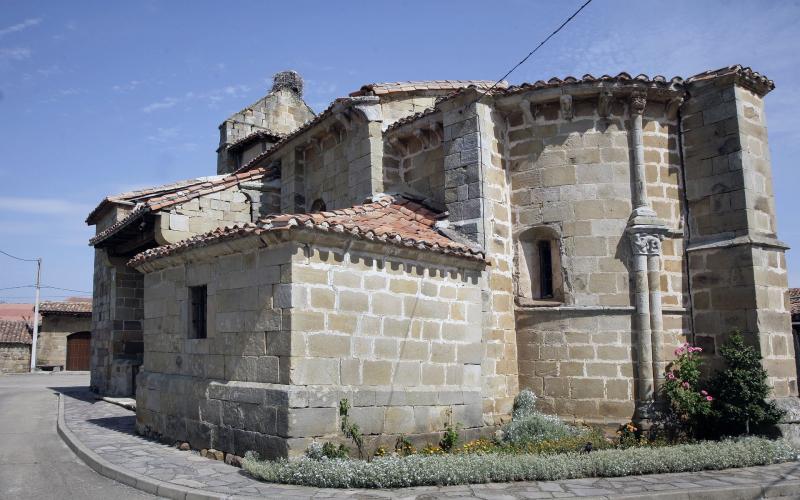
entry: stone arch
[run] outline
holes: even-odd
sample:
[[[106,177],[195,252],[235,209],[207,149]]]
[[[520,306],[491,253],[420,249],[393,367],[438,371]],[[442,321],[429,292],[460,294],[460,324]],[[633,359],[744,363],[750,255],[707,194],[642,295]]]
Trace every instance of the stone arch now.
[[[544,225],[531,227],[519,233],[516,244],[515,255],[516,267],[515,293],[518,302],[522,304],[539,301],[565,302],[563,269],[561,263],[561,238],[559,232],[554,227]]]

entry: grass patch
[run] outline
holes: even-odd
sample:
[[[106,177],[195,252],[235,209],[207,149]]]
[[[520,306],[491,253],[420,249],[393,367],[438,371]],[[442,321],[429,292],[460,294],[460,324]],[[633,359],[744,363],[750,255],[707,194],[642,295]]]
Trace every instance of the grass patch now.
[[[394,488],[418,486],[447,485],[519,481],[545,481],[592,477],[617,477],[631,475],[711,470],[762,465],[797,460],[798,452],[785,441],[751,437],[742,439],[658,447],[601,450],[590,453],[533,454],[483,453],[469,453],[378,457],[369,462],[349,459],[330,459],[316,460],[305,457],[293,460],[261,461],[254,453],[248,453],[243,460],[243,468],[256,478],[268,482],[332,488]]]

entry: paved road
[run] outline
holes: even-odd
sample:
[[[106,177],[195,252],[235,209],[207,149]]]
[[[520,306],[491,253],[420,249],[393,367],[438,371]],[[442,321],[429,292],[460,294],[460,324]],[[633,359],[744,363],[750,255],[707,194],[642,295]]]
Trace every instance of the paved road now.
[[[54,388],[83,387],[88,385],[88,374],[51,374],[0,375],[0,500],[15,500],[78,499],[82,500],[143,499],[154,499],[155,497],[108,479],[96,473],[77,458],[56,433],[57,400]]]

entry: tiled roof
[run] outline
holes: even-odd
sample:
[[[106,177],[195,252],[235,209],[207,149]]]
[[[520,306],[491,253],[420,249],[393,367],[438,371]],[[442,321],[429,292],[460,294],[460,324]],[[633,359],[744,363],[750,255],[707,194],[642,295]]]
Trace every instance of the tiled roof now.
[[[800,314],[800,288],[789,288],[788,291],[789,292],[790,308],[791,314],[794,315]]]
[[[481,89],[487,89],[494,85],[496,81],[482,80],[431,80],[427,81],[414,81],[375,83],[364,85],[357,91],[351,93],[350,96],[376,95],[380,95],[398,92],[425,91],[426,90],[453,90],[470,87],[475,87]],[[509,84],[503,80],[494,88],[506,88]]]
[[[269,130],[261,130],[252,133],[228,145],[227,149],[230,151],[235,151],[242,148],[248,144],[252,143],[252,142],[264,139],[272,140],[272,142],[277,142],[284,137],[284,134],[280,134]]]
[[[681,86],[685,81],[681,78],[676,76],[668,80],[666,77],[659,75],[652,77],[644,74],[640,74],[634,77],[627,73],[623,72],[615,76],[605,75],[597,77],[590,74],[586,74],[579,78],[568,76],[562,79],[555,77],[545,81],[541,80],[531,83],[524,83],[506,88],[492,91],[492,95],[509,95],[526,91],[533,89],[538,89],[563,86],[573,84],[606,82],[611,83],[630,83],[634,84],[638,83],[650,86],[665,87],[676,87]]]
[[[352,237],[474,259],[483,261],[484,253],[469,245],[455,241],[435,229],[435,222],[441,215],[413,201],[387,196],[376,202],[343,209],[315,213],[285,214],[261,218],[255,223],[222,228],[169,245],[159,247],[140,253],[128,263],[133,266],[192,248],[207,246],[224,240],[273,231],[296,230],[309,230],[338,233]]]
[[[250,181],[279,175],[279,171],[274,168],[258,168],[242,172],[208,178],[202,178],[192,184],[184,185],[177,189],[170,190],[148,198],[144,198],[138,202],[135,209],[124,218],[108,227],[90,240],[90,245],[95,245],[127,226],[134,221],[139,219],[143,214],[162,209],[191,200],[198,197],[227,189],[244,181]]]
[[[401,118],[393,123],[387,127],[387,132],[401,127],[406,124],[411,123],[420,119],[426,116],[433,114],[439,110],[435,107],[428,108],[422,111]]]
[[[693,76],[687,79],[688,83],[729,76],[733,76],[739,79],[739,83],[749,88],[755,92],[763,96],[775,88],[774,82],[765,76],[753,70],[749,67],[745,67],[739,64],[714,70],[706,71]]]
[[[0,320],[0,343],[28,344],[32,344],[32,335],[28,323],[22,320]]]
[[[40,304],[40,313],[43,314],[84,315],[91,315],[92,309],[92,302],[88,301],[45,301]]]
[[[96,222],[96,218],[103,209],[110,204],[118,204],[133,205],[141,201],[154,197],[159,196],[182,189],[197,183],[224,177],[222,176],[209,176],[178,181],[173,183],[126,192],[104,198],[88,216],[86,220],[86,224],[92,224]]]

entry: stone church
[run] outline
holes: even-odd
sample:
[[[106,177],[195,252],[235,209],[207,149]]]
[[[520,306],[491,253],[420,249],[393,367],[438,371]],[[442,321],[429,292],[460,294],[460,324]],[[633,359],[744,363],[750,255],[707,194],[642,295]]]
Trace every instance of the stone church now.
[[[470,437],[507,420],[518,389],[530,388],[541,397],[540,409],[567,419],[608,426],[634,420],[646,425],[674,347],[686,340],[701,346],[713,366],[721,342],[736,328],[760,349],[775,397],[796,404],[798,389],[787,297],[786,246],[778,239],[763,100],[774,82],[744,66],[732,66],[682,79],[626,75],[554,79],[513,86],[483,81],[415,81],[366,85],[316,114],[303,102],[303,80],[294,72],[278,73],[269,94],[221,123],[216,174],[108,197],[86,219],[96,227],[92,341],[92,388],[107,395],[136,395],[139,432],[239,454],[251,449],[269,457],[300,454],[313,440],[337,437],[337,402],[347,397],[353,418],[370,437],[389,441],[400,433],[424,441],[443,429],[451,414]]]

